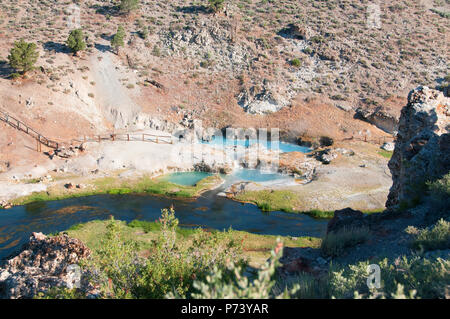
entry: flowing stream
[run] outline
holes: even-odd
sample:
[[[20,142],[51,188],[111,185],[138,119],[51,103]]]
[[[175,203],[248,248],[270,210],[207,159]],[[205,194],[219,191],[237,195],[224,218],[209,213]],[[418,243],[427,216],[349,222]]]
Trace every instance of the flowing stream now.
[[[112,215],[116,219],[129,222],[135,219],[154,221],[160,217],[161,209],[173,206],[182,227],[201,227],[222,230],[230,228],[254,233],[297,237],[302,236],[321,237],[326,230],[327,220],[315,219],[303,214],[295,214],[280,212],[263,212],[254,205],[250,204],[244,204],[216,195],[234,182],[243,180],[264,183],[289,183],[293,178],[275,173],[266,174],[258,170],[238,169],[233,174],[225,176],[225,183],[217,189],[209,191],[196,199],[183,199],[146,195],[99,195],[44,202],[38,202],[12,208],[8,210],[0,210],[0,260],[18,252],[23,244],[27,242],[29,237],[32,232],[54,233],[68,229],[72,225],[89,221],[107,219]],[[192,185],[210,174],[198,172],[187,172],[170,174],[165,177],[168,181],[185,185]]]

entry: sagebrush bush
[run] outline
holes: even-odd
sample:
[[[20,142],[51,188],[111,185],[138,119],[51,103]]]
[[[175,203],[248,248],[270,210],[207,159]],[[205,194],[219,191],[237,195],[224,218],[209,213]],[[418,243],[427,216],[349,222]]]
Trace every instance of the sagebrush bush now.
[[[342,254],[346,248],[354,246],[367,240],[369,235],[369,231],[368,227],[352,228],[345,227],[335,232],[331,232],[327,234],[323,240],[321,245],[321,249],[322,253],[326,256],[331,256],[335,257]]]
[[[408,297],[403,292],[405,289],[409,296],[415,296],[419,298],[445,298],[450,280],[450,262],[441,258],[433,259],[426,259],[419,256],[414,256],[409,259],[403,256],[390,263],[385,259],[377,263],[380,267],[381,273],[381,289],[369,289],[367,285],[367,278],[369,274],[369,261],[361,262],[355,265],[349,265],[343,268],[336,268],[329,273],[329,293],[331,297],[340,298],[393,298]]]
[[[112,219],[108,226],[108,230],[102,241],[99,249],[93,252],[93,256],[82,266],[91,274],[91,282],[100,287],[102,297],[109,298],[162,298],[170,292],[183,296],[189,297],[191,292],[192,284],[195,279],[204,277],[213,267],[224,268],[226,263],[231,262],[241,265],[246,263],[242,256],[242,249],[241,244],[233,239],[231,231],[211,233],[198,229],[194,232],[192,241],[187,243],[177,240],[178,221],[175,217],[173,209],[164,209],[158,225],[154,228],[159,228],[158,237],[152,244],[147,257],[137,254],[141,250],[137,241],[132,240],[126,241],[122,239],[121,227],[127,227]]]
[[[203,281],[199,280],[195,281],[193,285],[197,292],[192,293],[192,297],[196,299],[265,299],[273,297],[282,298],[288,298],[295,293],[298,288],[297,286],[290,290],[285,290],[276,296],[272,295],[272,289],[275,284],[274,275],[280,259],[282,255],[282,243],[278,240],[277,246],[271,251],[272,256],[262,267],[259,271],[256,279],[251,280],[245,275],[242,267],[237,266],[233,263],[229,263],[226,268],[220,268],[215,266],[213,270]],[[175,297],[175,295],[171,294],[167,297]]]
[[[440,179],[433,182],[427,184],[429,193],[430,202],[432,206],[427,215],[427,218],[429,222],[433,223],[439,219],[443,218],[448,220],[450,217],[450,213],[449,209],[450,205],[450,172]]]
[[[414,240],[412,241],[411,245],[414,249],[419,250],[427,251],[441,249],[450,249],[450,222],[445,221],[444,219],[440,219],[434,226],[428,228],[422,229],[417,229],[412,227],[408,227],[406,231],[411,234],[415,236]]]

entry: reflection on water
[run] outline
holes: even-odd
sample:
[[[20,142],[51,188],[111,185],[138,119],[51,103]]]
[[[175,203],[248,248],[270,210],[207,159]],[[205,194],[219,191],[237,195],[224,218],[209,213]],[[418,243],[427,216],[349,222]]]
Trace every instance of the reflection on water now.
[[[200,226],[208,228],[223,230],[231,227],[236,230],[250,231],[255,233],[288,236],[322,236],[326,228],[327,221],[314,219],[306,215],[277,212],[263,213],[254,205],[236,202],[217,196],[215,192],[207,192],[196,200],[186,200],[144,195],[101,195],[47,202],[14,207],[0,213],[0,259],[17,252],[23,244],[27,242],[32,232],[42,232],[47,234],[65,230],[75,224],[98,219],[108,219],[111,214],[116,219],[130,221],[136,219],[155,221],[160,217],[161,209],[169,207],[173,205],[181,226],[190,227]]]

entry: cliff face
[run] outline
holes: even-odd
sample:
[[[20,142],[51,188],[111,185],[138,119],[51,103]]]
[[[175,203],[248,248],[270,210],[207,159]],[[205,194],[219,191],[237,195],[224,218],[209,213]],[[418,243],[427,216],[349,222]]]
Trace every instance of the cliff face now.
[[[392,174],[393,182],[387,201],[386,206],[391,207],[403,202],[412,202],[423,196],[425,182],[439,179],[450,171],[450,98],[445,97],[442,92],[423,87],[418,87],[409,93],[407,105],[401,111],[398,133],[394,153],[388,165]]]

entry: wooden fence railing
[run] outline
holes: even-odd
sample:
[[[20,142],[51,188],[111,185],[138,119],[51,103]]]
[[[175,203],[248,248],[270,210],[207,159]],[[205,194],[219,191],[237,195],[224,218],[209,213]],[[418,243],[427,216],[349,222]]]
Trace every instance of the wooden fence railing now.
[[[57,149],[60,147],[61,143],[47,138],[30,127],[21,121],[1,110],[0,111],[0,120],[21,131],[26,133],[37,141],[37,150],[41,152],[41,146],[42,144],[50,148]]]
[[[23,132],[35,139],[37,142],[37,151],[41,153],[41,146],[44,145],[53,149],[58,149],[63,146],[68,146],[73,144],[76,142],[80,143],[87,142],[118,141],[139,141],[166,144],[172,144],[172,138],[171,136],[142,133],[121,133],[119,134],[115,133],[104,135],[85,136],[80,139],[73,139],[68,142],[55,141],[47,138],[19,120],[0,109],[0,120],[8,124],[14,128]]]

